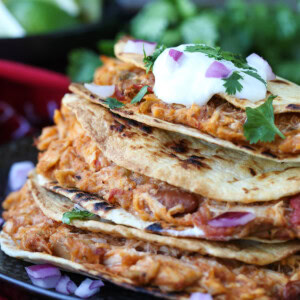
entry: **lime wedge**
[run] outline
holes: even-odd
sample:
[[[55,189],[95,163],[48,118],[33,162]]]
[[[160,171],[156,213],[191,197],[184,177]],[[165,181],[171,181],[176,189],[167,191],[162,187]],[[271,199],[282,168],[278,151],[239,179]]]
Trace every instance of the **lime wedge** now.
[[[25,32],[21,25],[18,22],[12,15],[2,2],[1,0],[0,1],[0,37],[21,37],[25,35]]]
[[[61,9],[48,1],[32,0],[6,0],[5,2],[7,7],[11,13],[19,22],[23,27],[28,34],[35,34],[58,30],[67,28],[75,25],[80,24],[78,20]]]

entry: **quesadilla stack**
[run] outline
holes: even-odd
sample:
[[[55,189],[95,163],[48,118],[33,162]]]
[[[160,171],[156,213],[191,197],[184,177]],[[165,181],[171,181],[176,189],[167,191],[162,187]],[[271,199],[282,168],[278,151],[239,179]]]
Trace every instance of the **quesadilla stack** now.
[[[20,191],[10,194],[3,204],[5,223],[1,236],[1,249],[8,255],[35,262],[49,262],[68,270],[105,279],[128,288],[171,299],[187,299],[193,295],[199,299],[297,299],[300,287],[300,258],[297,254],[300,250],[300,196],[299,125],[297,107],[300,103],[297,85],[281,79],[269,80],[265,99],[257,101],[242,99],[225,91],[215,92],[206,104],[183,105],[175,100],[180,90],[168,91],[167,96],[173,93],[171,105],[157,97],[160,92],[157,70],[163,71],[158,62],[167,53],[175,62],[165,60],[174,75],[166,84],[170,84],[190,59],[183,50],[155,48],[151,43],[124,39],[115,46],[117,59],[103,58],[104,65],[95,72],[95,83],[85,85],[73,84],[70,88],[73,93],[64,96],[60,110],[55,112],[55,125],[44,129],[36,144],[40,151],[38,163],[24,187]],[[274,124],[270,123],[271,115],[267,124],[274,132],[266,132],[266,128],[259,130],[259,141],[255,142],[257,131],[248,112],[255,114],[267,103],[271,103]],[[265,81],[263,71],[255,73],[252,66],[247,72]],[[244,72],[245,65],[226,76]],[[245,74],[238,83],[247,85]],[[135,44],[142,44],[144,56]],[[186,90],[188,101],[194,94]],[[277,97],[270,100],[270,95],[276,93]],[[251,129],[242,127],[247,122]],[[152,70],[149,61],[155,63]],[[218,50],[218,55],[226,55]],[[268,107],[263,110],[269,114]]]

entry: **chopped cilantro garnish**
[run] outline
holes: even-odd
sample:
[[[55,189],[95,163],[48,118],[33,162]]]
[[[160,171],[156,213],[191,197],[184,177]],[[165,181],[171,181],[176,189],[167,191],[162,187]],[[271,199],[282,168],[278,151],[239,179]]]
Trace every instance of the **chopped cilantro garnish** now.
[[[138,93],[132,100],[131,103],[134,104],[140,102],[145,95],[146,95],[148,91],[148,87],[150,86],[145,85],[147,86],[143,86]]]
[[[144,57],[143,61],[145,64],[147,74],[150,71],[152,71],[154,63],[157,58],[166,48],[164,45],[159,45],[161,46],[157,46],[157,47],[151,56],[147,56],[144,50]]]
[[[184,51],[191,52],[200,52],[205,54],[210,58],[212,58],[219,61],[222,60],[226,60],[232,62],[235,66],[239,68],[251,70],[255,70],[247,64],[247,61],[241,55],[221,50],[221,48],[219,47],[212,47],[205,45],[199,44],[195,44],[197,45],[187,46]]]
[[[109,107],[111,109],[120,108],[124,106],[124,104],[116,99],[117,98],[112,98],[110,97],[106,99],[105,102]]]
[[[228,78],[224,78],[223,81],[225,81],[224,85],[223,85],[226,89],[226,93],[230,95],[234,95],[237,91],[240,92],[243,88],[243,87],[239,81],[240,80],[243,78],[237,71],[234,71]]]
[[[274,115],[272,102],[277,96],[272,95],[268,97],[267,101],[257,108],[253,108],[247,107],[246,110],[247,119],[244,125],[244,135],[249,142],[250,140],[250,144],[257,143],[258,141],[265,142],[272,142],[275,138],[276,133],[283,139],[285,138],[281,131],[277,128],[274,122]]]
[[[242,71],[247,74],[248,74],[248,75],[253,77],[260,81],[264,84],[266,85],[267,84],[265,80],[257,73],[254,71],[249,70],[247,71]]]
[[[70,224],[71,221],[75,219],[85,220],[95,216],[94,214],[87,211],[80,210],[75,208],[75,209],[71,210],[73,211],[65,212],[63,215],[62,222],[66,224]]]
[[[241,55],[221,50],[221,47],[212,47],[205,45],[199,44],[194,45],[185,47],[185,51],[190,52],[199,52],[203,53],[210,58],[212,58],[218,61],[224,60],[229,61],[233,63],[235,67],[243,69],[239,71],[234,71],[230,77],[223,79],[225,81],[224,86],[227,94],[232,95],[236,93],[236,91],[242,91],[243,87],[239,80],[240,80],[244,77],[239,73],[244,73],[255,78],[261,82],[266,85],[266,81],[258,74],[256,69],[248,65],[246,60]]]

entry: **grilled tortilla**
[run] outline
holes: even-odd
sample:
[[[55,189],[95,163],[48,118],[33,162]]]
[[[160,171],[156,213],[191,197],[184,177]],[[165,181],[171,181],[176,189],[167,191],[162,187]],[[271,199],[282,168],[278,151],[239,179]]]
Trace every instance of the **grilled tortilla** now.
[[[245,108],[259,106],[266,100],[264,99],[255,103],[224,94],[217,94],[204,106],[193,105],[189,107],[176,104],[167,104],[158,99],[151,90],[154,85],[155,80],[152,73],[146,74],[142,55],[123,53],[124,41],[120,41],[115,48],[116,56],[121,60],[103,58],[104,64],[96,73],[94,83],[101,85],[110,85],[115,84],[117,88],[114,97],[126,105],[122,108],[112,110],[117,114],[132,119],[150,126],[156,127],[190,136],[218,145],[275,161],[296,162],[300,161],[300,87],[292,82],[279,78],[268,82],[268,92],[267,97],[271,94],[278,95],[273,103],[275,114],[275,124],[287,138],[283,139],[277,137],[274,142],[268,143],[249,144],[246,140],[243,133],[243,125],[246,120]],[[93,102],[107,107],[105,101],[79,84],[72,84],[70,88],[73,92]],[[150,92],[137,104],[129,104],[143,85],[148,85]]]
[[[242,172],[248,162],[243,160],[241,166],[231,164],[232,158],[229,160],[227,173],[223,175],[222,165],[215,162],[228,160],[223,148],[218,153],[218,159],[214,159],[215,151],[196,140],[193,145],[196,146],[200,143],[202,154],[208,156],[204,163],[210,164],[209,168],[200,168],[191,161],[191,175],[185,172],[188,165],[190,154],[183,159],[185,154],[180,154],[179,170],[183,170],[183,175],[172,165],[175,157],[170,155],[159,157],[163,149],[159,143],[175,143],[180,142],[170,137],[178,135],[147,127],[135,123],[129,127],[130,122],[115,116],[103,108],[79,99],[75,96],[69,95],[64,99],[62,109],[55,114],[56,126],[45,128],[38,142],[38,147],[42,152],[39,156],[39,162],[37,166],[38,183],[50,190],[67,197],[87,210],[115,223],[166,235],[204,238],[212,240],[226,240],[250,237],[268,240],[287,240],[299,237],[299,209],[290,203],[298,201],[296,196],[286,197],[271,201],[246,205],[244,199],[229,203],[200,195],[141,174],[148,169],[152,170],[162,162],[164,169],[170,163],[169,176],[176,173],[181,178],[196,182],[198,176],[199,187],[208,178],[220,179],[219,183],[211,184],[212,195],[225,191],[222,185],[227,176],[233,180],[244,176],[253,177],[249,172]],[[249,159],[248,164],[260,173],[253,181],[254,190],[262,188],[270,192],[284,181],[285,176],[280,177],[280,167],[283,172],[300,172],[296,169],[271,162]],[[212,227],[209,221],[227,212],[237,212],[250,213],[255,216],[254,220],[239,226],[227,227]],[[128,165],[137,167],[137,173],[121,167],[122,163],[127,162],[126,148],[131,149],[130,145],[121,146],[113,139],[131,141],[131,145],[138,149],[144,154],[145,160],[135,152],[130,152],[134,160]],[[262,185],[257,185],[257,180],[267,178],[269,169],[274,186],[269,187],[267,181]],[[122,157],[121,163],[117,160],[110,160],[110,153],[119,153]],[[291,183],[289,191],[279,188],[275,191],[290,193],[297,185]],[[229,193],[233,191],[234,183],[228,182],[226,188]],[[148,168],[143,170],[143,161],[148,163]],[[286,183],[296,178],[287,176]],[[153,144],[155,155],[149,152]],[[113,138],[107,143],[106,137]],[[291,202],[290,198],[297,199]]]
[[[279,261],[299,251],[300,249],[300,242],[295,241],[277,244],[265,244],[257,242],[247,241],[225,242],[227,243],[217,242],[210,242],[193,239],[166,237],[160,235],[148,233],[129,227],[103,222],[100,220],[85,220],[87,221],[75,220],[71,221],[72,225],[81,229],[93,232],[98,232],[124,238],[133,238],[137,240],[161,245],[169,247],[169,251],[186,251],[203,255],[208,255],[216,257],[236,260],[250,264],[261,265],[265,265]],[[27,184],[34,200],[45,216],[57,222],[62,222],[63,214],[74,209],[74,203],[67,198],[56,193],[48,191],[42,187],[34,179],[30,179]]]
[[[1,248],[7,255],[38,263],[49,262],[67,270],[104,278],[125,287],[137,290],[141,287],[151,293],[171,299],[188,299],[190,293],[197,291],[213,295],[215,299],[244,299],[272,299],[286,296],[296,286],[300,276],[299,265],[299,257],[291,256],[283,260],[264,267],[253,266],[230,260],[204,257],[199,254],[156,244],[125,237],[117,230],[120,236],[111,234],[110,227],[115,225],[105,224],[107,233],[87,231],[86,228],[99,230],[101,226],[90,225],[92,221],[75,221],[73,225],[79,228],[63,224],[45,215],[35,202],[32,192],[26,184],[21,191],[10,194],[4,203],[4,217],[6,221],[0,238]],[[68,200],[59,197],[48,192],[43,192],[39,186],[30,186],[37,190],[35,198],[45,197],[48,199],[38,200],[40,206],[53,217],[57,218],[69,204]],[[53,203],[54,208],[50,210],[48,202]]]

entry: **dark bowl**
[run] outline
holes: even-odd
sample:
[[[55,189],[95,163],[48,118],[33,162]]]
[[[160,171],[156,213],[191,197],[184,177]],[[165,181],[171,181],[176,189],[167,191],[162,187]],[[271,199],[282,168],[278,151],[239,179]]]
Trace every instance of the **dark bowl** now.
[[[83,47],[93,48],[96,49],[96,42],[102,39],[112,39],[128,20],[129,16],[121,7],[112,1],[107,1],[108,4],[103,7],[103,13],[101,21],[91,24],[78,26],[63,30],[44,34],[33,35],[20,38],[0,38],[0,59],[6,59],[34,65],[60,71],[64,71],[67,60],[67,55],[71,49]]]

